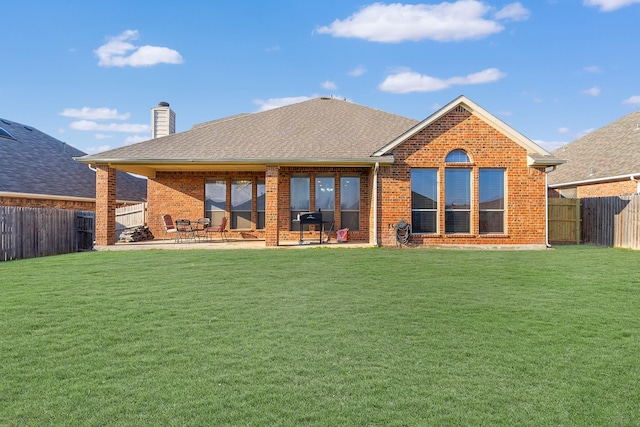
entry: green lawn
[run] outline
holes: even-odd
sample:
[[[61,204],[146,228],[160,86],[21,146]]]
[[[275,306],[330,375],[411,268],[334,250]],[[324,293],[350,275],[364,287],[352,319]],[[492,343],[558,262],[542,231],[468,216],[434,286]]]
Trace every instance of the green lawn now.
[[[88,425],[395,426],[486,425],[525,426],[640,426],[640,252],[589,247],[560,247],[549,251],[487,251],[358,249],[96,252],[0,263],[0,425]]]

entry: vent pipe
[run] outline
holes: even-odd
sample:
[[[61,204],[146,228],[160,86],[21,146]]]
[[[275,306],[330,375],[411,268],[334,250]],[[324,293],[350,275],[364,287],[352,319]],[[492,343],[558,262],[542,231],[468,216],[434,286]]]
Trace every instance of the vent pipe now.
[[[151,113],[151,138],[153,139],[175,133],[175,112],[170,108],[170,104],[167,102],[159,102],[157,107],[152,108]]]

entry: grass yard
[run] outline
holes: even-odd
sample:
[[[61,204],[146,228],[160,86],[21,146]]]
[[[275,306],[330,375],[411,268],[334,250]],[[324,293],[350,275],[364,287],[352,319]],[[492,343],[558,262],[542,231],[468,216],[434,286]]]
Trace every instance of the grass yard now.
[[[0,426],[46,425],[361,426],[469,425],[543,426],[640,425],[640,252],[589,247],[562,247],[549,251],[489,251],[353,249],[97,252],[0,263]]]

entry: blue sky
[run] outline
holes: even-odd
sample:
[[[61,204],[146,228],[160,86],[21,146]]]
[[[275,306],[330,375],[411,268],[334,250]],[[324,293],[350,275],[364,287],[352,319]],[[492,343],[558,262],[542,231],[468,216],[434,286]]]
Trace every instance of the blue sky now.
[[[640,108],[640,0],[537,0],[533,1],[462,0],[391,3],[343,0],[229,1],[68,1],[1,0],[3,45],[0,69],[0,117],[30,125],[90,154],[150,138],[150,109],[162,100],[170,103],[177,116],[177,132],[184,131],[199,123],[240,113],[254,112],[317,96],[333,95],[366,106],[421,120],[460,95],[465,95],[549,151]]]

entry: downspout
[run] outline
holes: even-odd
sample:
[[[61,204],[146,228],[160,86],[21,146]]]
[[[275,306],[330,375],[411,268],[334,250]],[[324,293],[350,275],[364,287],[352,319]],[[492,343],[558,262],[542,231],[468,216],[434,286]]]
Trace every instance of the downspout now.
[[[545,190],[546,194],[545,201],[545,244],[546,248],[551,248],[549,241],[549,229],[548,225],[549,217],[549,205],[548,201],[549,197],[548,177],[548,173],[553,172],[556,168],[555,164],[550,170],[545,168]]]
[[[377,204],[378,182],[378,178],[379,162],[376,162],[374,167],[373,188],[373,226],[374,224],[373,234],[374,246],[378,246],[378,232],[377,234],[378,226],[378,209]]]

